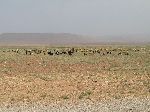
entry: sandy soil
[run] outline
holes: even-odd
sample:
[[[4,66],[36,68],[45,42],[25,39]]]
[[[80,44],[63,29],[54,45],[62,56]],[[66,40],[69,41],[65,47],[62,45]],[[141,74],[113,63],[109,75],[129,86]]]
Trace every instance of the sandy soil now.
[[[10,52],[1,52],[0,59],[0,104],[2,105],[0,111],[34,111],[59,111],[88,111],[98,112],[121,111],[119,112],[133,111],[137,112],[138,111],[148,112],[150,107],[150,54],[148,50],[144,51],[143,50],[138,52],[130,52],[129,56],[121,55],[120,56],[113,54],[104,56],[96,55],[90,55],[84,56],[80,54],[69,56],[65,55],[61,56],[35,55],[25,56],[27,55],[18,54]]]

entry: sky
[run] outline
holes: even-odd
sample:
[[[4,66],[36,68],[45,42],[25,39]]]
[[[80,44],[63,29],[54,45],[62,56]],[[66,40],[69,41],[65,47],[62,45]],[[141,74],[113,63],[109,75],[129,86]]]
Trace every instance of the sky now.
[[[0,0],[0,33],[38,33],[68,33],[85,35],[104,36],[135,35],[150,35],[150,0]]]

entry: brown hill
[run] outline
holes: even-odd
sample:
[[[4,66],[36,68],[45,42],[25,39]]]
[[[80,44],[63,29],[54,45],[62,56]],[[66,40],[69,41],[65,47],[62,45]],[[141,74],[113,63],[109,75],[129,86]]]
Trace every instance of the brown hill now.
[[[2,33],[4,34],[0,34],[0,46],[38,46],[45,45],[43,46],[64,45],[92,45],[109,44],[131,44],[129,45],[136,44],[150,44],[150,40],[149,39],[150,35],[145,36],[139,35],[127,36],[129,35],[123,36],[112,36],[100,37],[84,36],[72,34],[66,33]]]
[[[57,33],[59,34],[53,33],[5,33],[0,35],[0,44],[1,46],[8,45],[23,45],[21,46],[26,45],[72,45],[81,44],[92,43],[95,41],[92,39],[87,38],[89,37],[79,36],[81,35],[76,35],[64,33]]]

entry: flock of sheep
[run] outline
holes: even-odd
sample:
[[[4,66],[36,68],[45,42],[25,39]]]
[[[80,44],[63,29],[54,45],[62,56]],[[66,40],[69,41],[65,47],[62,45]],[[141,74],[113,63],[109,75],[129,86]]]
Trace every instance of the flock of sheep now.
[[[20,54],[29,55],[40,54],[53,56],[53,55],[57,56],[58,55],[70,55],[70,56],[75,54],[78,53],[82,54],[84,56],[89,55],[93,55],[97,54],[102,55],[110,55],[116,53],[118,55],[129,55],[129,51],[124,49],[114,49],[98,48],[77,48],[71,47],[73,48],[61,48],[45,49],[34,48],[32,49],[11,49],[3,50],[3,52],[12,52]]]

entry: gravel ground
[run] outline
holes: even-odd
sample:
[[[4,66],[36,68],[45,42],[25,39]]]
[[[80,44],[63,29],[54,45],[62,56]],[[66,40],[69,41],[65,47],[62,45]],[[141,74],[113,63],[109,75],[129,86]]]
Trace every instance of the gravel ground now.
[[[150,98],[138,99],[140,98],[135,98],[133,99],[127,99],[107,101],[95,102],[97,103],[87,100],[81,101],[77,103],[73,104],[65,102],[63,103],[59,103],[59,102],[48,105],[40,103],[32,104],[23,104],[19,106],[17,105],[12,105],[14,106],[9,105],[1,106],[0,111],[1,112],[150,112]]]

